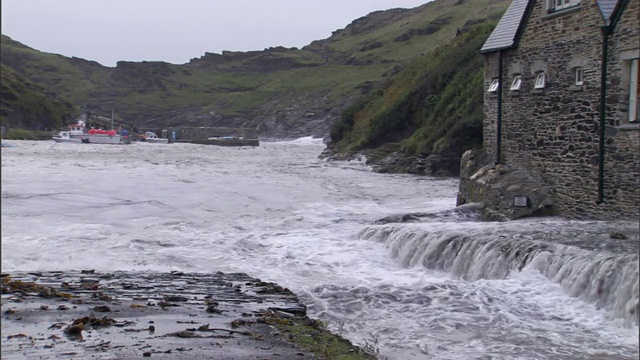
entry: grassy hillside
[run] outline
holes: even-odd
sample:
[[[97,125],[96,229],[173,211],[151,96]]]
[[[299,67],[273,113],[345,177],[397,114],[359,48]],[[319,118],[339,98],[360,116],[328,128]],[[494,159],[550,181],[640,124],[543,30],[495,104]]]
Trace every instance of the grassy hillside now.
[[[474,26],[452,41],[438,47],[435,51],[414,60],[391,80],[387,86],[362,99],[343,113],[341,119],[331,127],[331,152],[346,154],[364,150],[378,149],[376,156],[383,157],[399,151],[402,155],[424,158],[434,155],[442,155],[458,159],[465,150],[482,146],[483,60],[479,50],[494,27],[493,23]],[[457,166],[452,166],[452,172],[456,172]]]
[[[41,52],[24,45],[8,37],[3,35],[1,39],[1,47],[2,53],[1,62],[6,68],[10,68],[31,81],[53,90],[79,104],[89,98],[87,94],[106,80],[109,73],[108,69],[95,62],[76,58],[68,58],[60,55]]]
[[[4,64],[0,64],[0,122],[6,129],[19,128],[17,129],[40,130],[58,128],[71,120],[80,113],[79,109],[73,105],[70,101],[59,96],[47,88],[36,84],[20,75]]]
[[[69,98],[76,106],[82,106],[99,115],[110,116],[112,108],[123,121],[141,126],[256,126],[262,136],[286,138],[310,135],[327,135],[332,123],[340,117],[340,112],[361,96],[379,89],[409,63],[429,55],[437,48],[451,41],[457,28],[468,29],[475,24],[497,19],[506,8],[510,0],[436,0],[414,9],[396,9],[371,13],[334,32],[330,38],[316,41],[301,49],[276,47],[261,51],[208,53],[185,64],[175,65],[162,62],[119,62],[115,68],[105,67],[92,61],[39,52],[5,36],[1,37],[2,63],[30,81]]]

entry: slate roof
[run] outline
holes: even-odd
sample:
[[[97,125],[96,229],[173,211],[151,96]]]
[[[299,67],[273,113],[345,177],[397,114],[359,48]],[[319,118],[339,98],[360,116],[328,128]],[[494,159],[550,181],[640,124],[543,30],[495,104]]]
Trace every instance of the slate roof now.
[[[487,40],[481,49],[481,53],[511,48],[516,44],[516,36],[521,23],[525,15],[529,0],[513,0],[512,2]],[[615,2],[615,0],[599,0],[605,2],[610,1]]]
[[[532,0],[513,0],[496,27],[487,40],[481,49],[481,53],[489,52],[511,48],[517,45],[517,40],[518,32],[526,15],[527,7]],[[596,2],[606,25],[610,24],[614,12],[619,2],[623,2],[625,0],[596,0]]]

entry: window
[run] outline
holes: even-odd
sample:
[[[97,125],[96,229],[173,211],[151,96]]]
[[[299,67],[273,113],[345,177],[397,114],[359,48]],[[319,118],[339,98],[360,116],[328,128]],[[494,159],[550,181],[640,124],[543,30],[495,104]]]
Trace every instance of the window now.
[[[577,67],[575,68],[574,69],[574,84],[577,86],[582,86],[584,81],[584,77],[583,70],[581,67]]]
[[[580,4],[580,0],[548,0],[548,10],[553,11],[560,10],[576,6]]]
[[[638,95],[639,86],[638,83],[640,82],[639,59],[633,59],[629,64],[630,79],[629,84],[629,105],[628,122],[638,122],[639,118],[640,110],[640,103]]]
[[[510,89],[511,91],[520,90],[521,82],[522,82],[521,75],[515,75],[512,81]]]
[[[496,79],[493,79],[489,86],[488,90],[486,91],[491,92],[497,92],[499,83],[499,81],[496,77]]]
[[[546,76],[544,72],[540,72],[536,74],[534,89],[541,89],[545,88],[546,82]]]

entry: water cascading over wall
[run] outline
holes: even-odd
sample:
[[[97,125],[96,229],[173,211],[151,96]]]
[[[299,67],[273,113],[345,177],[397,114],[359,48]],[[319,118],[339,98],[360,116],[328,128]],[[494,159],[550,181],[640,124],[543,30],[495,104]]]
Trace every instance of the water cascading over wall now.
[[[552,281],[561,285],[568,294],[607,310],[613,317],[622,318],[628,323],[639,324],[639,259],[637,254],[621,254],[600,250],[594,251],[590,249],[547,241],[551,239],[548,234],[540,233],[536,235],[528,234],[483,234],[481,230],[455,231],[430,227],[410,226],[404,224],[400,226],[394,225],[372,226],[360,231],[359,238],[383,243],[390,249],[392,257],[406,267],[422,266],[426,268],[447,272],[468,281],[483,279],[506,279],[513,271],[533,270],[538,271]]]

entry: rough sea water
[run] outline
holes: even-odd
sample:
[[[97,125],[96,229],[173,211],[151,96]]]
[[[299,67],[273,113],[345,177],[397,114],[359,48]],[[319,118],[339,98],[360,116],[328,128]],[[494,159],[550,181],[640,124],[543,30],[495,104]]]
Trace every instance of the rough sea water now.
[[[15,141],[12,148],[2,148],[2,272],[75,269],[210,272],[241,272],[286,286],[298,294],[312,316],[326,321],[331,329],[358,344],[379,349],[381,358],[404,360],[421,359],[638,359],[638,222],[569,221],[557,217],[520,220],[503,223],[479,223],[472,207],[455,210],[458,180],[372,173],[362,162],[326,162],[317,158],[324,147],[320,140],[304,139],[286,142],[263,142],[258,148],[233,148],[188,144],[136,144],[124,146]],[[421,213],[413,222],[393,222],[405,214]],[[629,239],[611,239],[611,232],[626,234]]]

